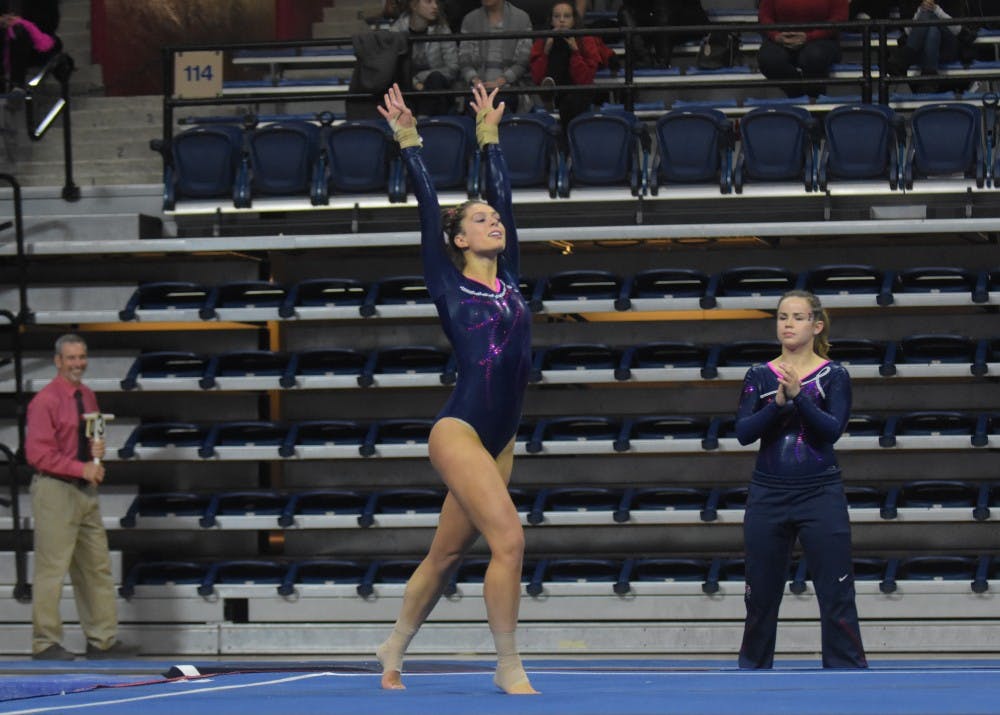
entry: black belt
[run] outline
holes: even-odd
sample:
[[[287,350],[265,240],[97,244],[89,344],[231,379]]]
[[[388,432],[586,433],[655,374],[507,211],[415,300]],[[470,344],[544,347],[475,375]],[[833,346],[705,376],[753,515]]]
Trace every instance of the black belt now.
[[[38,472],[39,476],[45,477],[70,484],[80,489],[85,489],[89,484],[88,480],[81,478],[68,477],[40,472]]]

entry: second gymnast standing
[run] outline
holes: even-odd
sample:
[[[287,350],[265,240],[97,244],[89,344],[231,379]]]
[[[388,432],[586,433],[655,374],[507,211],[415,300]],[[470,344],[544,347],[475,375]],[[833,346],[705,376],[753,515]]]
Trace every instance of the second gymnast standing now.
[[[422,257],[426,284],[458,361],[456,386],[429,435],[429,456],[448,489],[430,550],[407,582],[401,612],[389,637],[376,651],[383,669],[382,688],[401,689],[402,658],[409,643],[436,604],[466,551],[482,533],[491,553],[484,580],[485,609],[497,652],[496,686],[510,694],[535,694],[520,659],[514,640],[520,600],[524,531],[507,487],[511,475],[514,443],[531,361],[530,333],[531,315],[519,290],[519,255],[506,165],[496,137],[505,105],[492,106],[498,90],[488,94],[481,84],[473,88],[472,108],[477,112],[477,138],[486,158],[486,202],[468,201],[442,214],[431,179],[422,159],[415,121],[396,84],[386,94],[380,113],[392,126],[413,184],[420,211]]]

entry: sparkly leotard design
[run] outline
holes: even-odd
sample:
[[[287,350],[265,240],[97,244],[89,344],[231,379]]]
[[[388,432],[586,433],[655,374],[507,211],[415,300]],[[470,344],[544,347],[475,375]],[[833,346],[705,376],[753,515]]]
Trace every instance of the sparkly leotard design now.
[[[748,444],[759,438],[761,442],[754,471],[755,480],[782,480],[786,482],[799,482],[803,485],[840,478],[840,470],[833,447],[846,426],[851,406],[850,379],[846,369],[837,363],[828,362],[802,379],[802,387],[796,398],[779,407],[774,399],[779,385],[775,371],[768,365],[758,365],[750,368],[745,377],[736,419],[737,437],[742,444]]]
[[[531,362],[531,315],[519,289],[519,254],[505,161],[498,145],[490,143],[485,150],[486,172],[486,202],[498,212],[506,231],[506,247],[498,260],[498,284],[495,290],[465,277],[453,264],[446,250],[438,199],[418,148],[407,148],[402,151],[419,205],[423,264],[425,281],[457,360],[457,380],[453,393],[437,417],[451,417],[464,421],[474,429],[491,455],[497,456],[515,434],[519,423]]]

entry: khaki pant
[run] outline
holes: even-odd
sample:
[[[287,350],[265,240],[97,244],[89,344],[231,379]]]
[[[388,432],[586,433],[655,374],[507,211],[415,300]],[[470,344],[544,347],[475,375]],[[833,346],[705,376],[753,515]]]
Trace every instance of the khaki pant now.
[[[117,627],[116,600],[107,537],[101,519],[97,488],[91,485],[82,489],[73,484],[36,474],[31,484],[34,536],[34,572],[32,581],[33,653],[39,653],[52,645],[61,643],[63,631],[59,605],[66,573],[70,575],[81,625],[89,645],[101,649],[109,648],[116,639]]]

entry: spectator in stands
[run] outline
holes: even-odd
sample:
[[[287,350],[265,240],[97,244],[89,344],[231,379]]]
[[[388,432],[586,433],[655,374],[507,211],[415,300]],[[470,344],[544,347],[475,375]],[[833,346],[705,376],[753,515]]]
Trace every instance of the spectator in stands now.
[[[0,36],[2,40],[2,56],[7,90],[23,98],[29,68],[42,66],[62,50],[62,42],[55,33],[59,22],[58,3],[51,0],[35,0],[25,3],[11,3],[0,17]]]
[[[527,86],[529,60],[532,42],[528,37],[497,40],[462,40],[459,46],[459,61],[462,78],[472,87],[481,83],[488,90]],[[532,31],[531,21],[527,14],[506,0],[482,0],[481,7],[469,12],[462,21],[461,33],[482,33]],[[531,102],[528,94],[521,94],[518,105],[525,111],[530,110]]]
[[[633,28],[650,27],[680,27],[709,24],[709,19],[699,0],[623,0],[618,13],[620,25]],[[630,48],[635,64],[642,67],[670,67],[674,45],[685,42],[702,40],[703,32],[660,32],[646,35],[632,35],[630,39]]]
[[[433,184],[422,159],[415,121],[396,85],[387,94],[380,112],[394,130],[418,200],[425,281],[458,360],[458,382],[431,431],[428,445],[431,462],[448,488],[430,550],[407,583],[400,614],[388,639],[376,651],[383,668],[382,688],[402,690],[401,673],[403,655],[412,637],[433,609],[470,546],[482,533],[492,554],[483,585],[487,616],[498,655],[494,683],[508,694],[535,694],[521,663],[515,644],[524,546],[523,527],[507,488],[513,465],[513,451],[530,365],[531,314],[519,290],[519,251],[505,160],[498,144],[498,125],[506,105],[493,106],[500,87],[488,92],[480,82],[473,87],[477,139],[484,152],[486,197],[490,204],[474,199],[441,213]]]
[[[909,67],[915,64],[919,65],[922,75],[929,76],[937,75],[941,64],[961,60],[967,65],[974,57],[974,45],[976,33],[963,28],[961,23],[933,26],[910,26],[899,40],[899,47],[890,55],[888,68],[891,75],[901,77],[906,75]],[[939,4],[931,0],[918,0],[903,7],[906,15],[916,21],[948,20],[969,15],[967,0],[940,0]],[[935,91],[940,87],[936,84],[921,83],[913,87],[915,91]]]
[[[801,543],[820,606],[823,667],[836,668],[867,668],[856,608],[849,519],[841,472],[833,447],[847,425],[852,399],[848,370],[828,359],[829,318],[816,295],[803,291],[789,291],[777,305],[777,334],[782,354],[768,363],[749,368],[744,380],[735,423],[737,438],[743,446],[760,439],[760,446],[751,482],[744,519],[746,562],[746,622],[738,663],[742,669],[772,668],[780,601],[788,578],[792,548],[797,537]]]
[[[565,85],[588,85],[593,83],[597,69],[606,64],[613,53],[600,38],[593,36],[562,37],[557,35],[534,40],[531,51],[530,66],[532,78],[536,84],[544,88],[552,88]],[[558,107],[560,122],[565,130],[571,120],[591,106],[595,96],[590,92],[562,92],[544,95],[543,99],[550,111],[553,103]],[[551,27],[557,31],[572,30],[582,26],[582,21],[575,7],[570,2],[559,0],[551,8]]]
[[[840,47],[835,30],[818,28],[801,31],[768,31],[758,53],[758,66],[766,78],[778,80],[828,77],[832,65],[840,59]],[[848,18],[848,0],[761,0],[758,13],[759,22],[763,24],[845,22]],[[781,87],[788,96],[799,96],[805,94],[815,98],[824,90],[821,84],[811,85],[789,85]]]
[[[409,0],[408,9],[390,26],[393,31],[408,32],[412,41],[409,59],[409,76],[403,79],[409,91],[440,90],[450,89],[458,77],[458,51],[456,43],[448,41],[434,42],[420,42],[418,38],[430,35],[452,34],[439,7],[438,0]],[[450,97],[414,97],[412,103],[415,115],[445,115],[454,102]]]
[[[856,20],[881,19],[889,19],[892,9],[896,8],[897,4],[896,0],[850,0],[849,11],[849,20]]]
[[[104,440],[88,440],[83,415],[99,411],[95,393],[81,382],[87,367],[87,347],[82,337],[66,333],[55,342],[56,377],[29,402],[27,413],[25,450],[27,462],[36,470],[30,487],[34,528],[34,564],[32,604],[33,629],[32,658],[39,660],[73,660],[76,656],[61,645],[63,631],[59,605],[64,581],[68,572],[74,589],[80,622],[87,640],[86,657],[92,659],[132,657],[137,650],[117,640],[116,599],[107,539],[99,507],[98,488],[105,478],[105,469],[100,460],[105,452]]]

